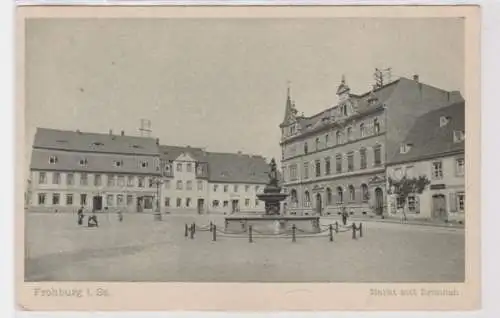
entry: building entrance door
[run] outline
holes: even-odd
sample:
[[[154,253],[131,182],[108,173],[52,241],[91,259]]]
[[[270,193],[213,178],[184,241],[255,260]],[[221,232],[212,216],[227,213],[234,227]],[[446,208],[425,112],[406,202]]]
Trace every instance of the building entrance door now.
[[[375,213],[378,215],[382,215],[383,213],[383,208],[384,204],[383,199],[383,192],[381,188],[376,188],[375,191]]]
[[[143,212],[143,197],[137,197],[137,212]]]
[[[202,214],[204,209],[204,200],[205,199],[201,198],[199,200],[198,198],[197,204],[197,208],[198,214]]]
[[[447,219],[446,204],[446,199],[444,195],[442,194],[436,194],[438,195],[433,195],[432,200],[433,198],[433,208],[432,215],[433,219],[439,220],[443,220],[443,221]]]
[[[318,193],[316,196],[316,212],[320,215],[322,215],[322,202],[321,195]]]
[[[102,209],[102,196],[94,196],[92,202],[92,211],[101,211]]]
[[[231,209],[232,213],[238,212],[239,208],[239,200],[232,200],[232,204]]]

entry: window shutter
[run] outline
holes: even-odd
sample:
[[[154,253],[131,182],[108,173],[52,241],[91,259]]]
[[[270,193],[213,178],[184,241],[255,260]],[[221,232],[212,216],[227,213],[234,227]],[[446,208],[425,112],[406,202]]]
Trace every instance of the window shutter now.
[[[449,197],[450,212],[457,212],[457,198],[456,193],[451,193],[450,192]]]

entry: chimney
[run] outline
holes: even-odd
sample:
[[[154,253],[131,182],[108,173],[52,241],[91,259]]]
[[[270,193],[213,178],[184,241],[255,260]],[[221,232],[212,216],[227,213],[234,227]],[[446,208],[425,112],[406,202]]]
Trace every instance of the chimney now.
[[[76,131],[79,135],[81,132],[78,128]]]
[[[156,145],[159,145],[159,138],[156,138]]]
[[[121,131],[121,136],[124,136],[124,130]]]
[[[420,75],[416,74],[414,75],[413,76],[413,80],[417,82],[419,82],[419,76]]]
[[[113,133],[112,129],[109,130],[109,135],[112,135]]]
[[[238,151],[237,153],[238,155],[242,155],[242,151]]]

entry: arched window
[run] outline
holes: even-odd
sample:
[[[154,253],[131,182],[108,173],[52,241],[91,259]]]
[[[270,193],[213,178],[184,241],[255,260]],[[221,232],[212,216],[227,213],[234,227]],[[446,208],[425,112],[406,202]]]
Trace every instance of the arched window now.
[[[304,206],[306,206],[306,207],[310,206],[310,196],[309,191],[306,190],[304,194]]]
[[[347,141],[353,140],[352,139],[352,127],[348,127],[347,130]]]
[[[316,138],[315,142],[316,150],[319,150],[320,148],[320,142],[319,138]]]
[[[343,202],[343,191],[341,187],[337,187],[337,202],[338,204],[342,204]]]
[[[304,153],[307,154],[308,154],[308,145],[306,141],[304,144]]]
[[[337,131],[336,134],[336,144],[341,144],[342,140],[341,139],[341,135],[340,131]]]
[[[327,188],[326,191],[326,205],[331,205],[332,203],[332,192],[330,188]]]
[[[297,207],[298,200],[297,195],[297,191],[294,189],[292,189],[291,192],[291,203],[292,207]]]
[[[364,124],[362,122],[360,125],[360,135],[361,137],[365,137],[366,135],[366,129]]]
[[[354,186],[350,185],[349,188],[349,197],[350,201],[355,201],[355,190]]]
[[[375,118],[374,121],[374,132],[375,134],[379,134],[380,132],[380,123],[377,121],[379,120]]]
[[[361,187],[362,196],[362,200],[365,202],[369,200],[369,196],[368,187],[366,184],[362,184]]]

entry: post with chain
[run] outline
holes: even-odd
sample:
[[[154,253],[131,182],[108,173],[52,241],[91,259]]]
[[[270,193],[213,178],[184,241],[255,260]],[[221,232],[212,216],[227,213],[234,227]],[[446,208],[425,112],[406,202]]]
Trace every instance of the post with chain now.
[[[253,242],[252,229],[252,225],[250,225],[249,228],[249,243],[252,243]]]
[[[212,221],[210,221],[210,232],[212,232],[213,231],[213,227],[214,225]]]
[[[193,239],[194,239],[194,224],[191,224],[190,229],[190,238]]]
[[[216,241],[216,235],[217,229],[216,231],[216,226],[214,223],[212,231],[213,236],[212,239],[214,241]]]
[[[193,229],[193,232],[196,232],[196,225],[194,221],[192,225]]]
[[[360,221],[359,228],[359,236],[360,238],[363,237],[363,229],[362,224]]]
[[[330,242],[333,242],[333,227],[331,223],[329,226],[329,238]]]
[[[335,223],[335,232],[338,233],[339,229],[339,225],[337,220]]]
[[[185,224],[185,235],[183,235],[187,238],[188,237],[189,229],[187,224]]]
[[[296,242],[296,226],[297,225],[293,224],[292,229],[292,242]]]
[[[356,239],[356,227],[354,222],[353,221],[352,228],[352,239]]]

